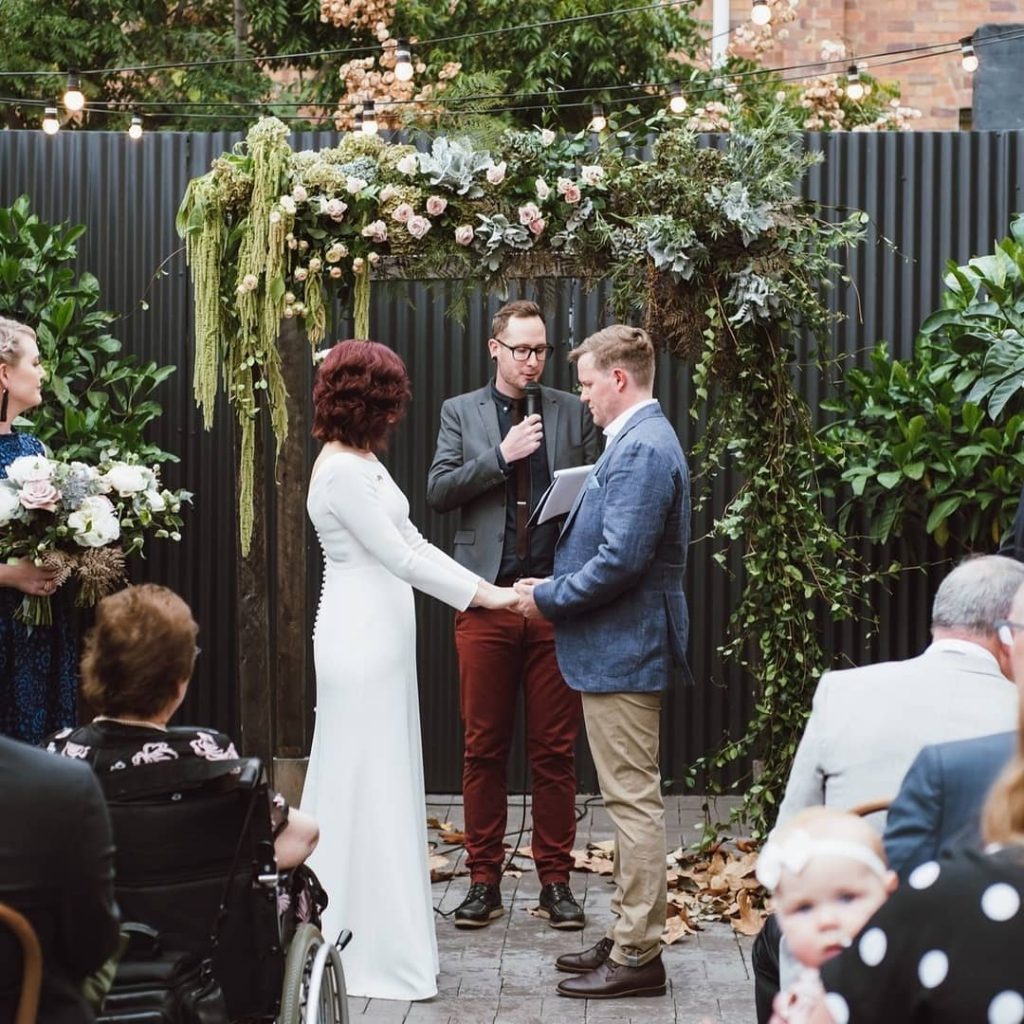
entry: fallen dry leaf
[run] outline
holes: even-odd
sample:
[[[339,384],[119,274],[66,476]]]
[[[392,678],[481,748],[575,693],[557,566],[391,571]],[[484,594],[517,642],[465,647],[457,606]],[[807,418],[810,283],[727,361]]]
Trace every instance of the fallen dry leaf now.
[[[444,828],[439,831],[439,839],[446,843],[460,845],[464,845],[466,836],[465,832],[456,830],[451,830]]]
[[[456,830],[456,826],[450,822],[442,822],[436,817],[431,816],[427,818],[427,828],[430,829],[448,831],[452,831]]]
[[[428,859],[430,871],[431,882],[446,881],[453,877],[453,868],[451,862],[448,857],[437,854],[431,854]]]
[[[750,897],[747,890],[741,889],[737,898],[739,917],[730,919],[733,929],[739,933],[748,936],[755,936],[761,931],[765,915],[763,911],[755,909],[750,902]]]
[[[695,932],[682,917],[674,916],[667,919],[665,927],[662,934],[662,942],[666,945],[671,945],[688,935]]]

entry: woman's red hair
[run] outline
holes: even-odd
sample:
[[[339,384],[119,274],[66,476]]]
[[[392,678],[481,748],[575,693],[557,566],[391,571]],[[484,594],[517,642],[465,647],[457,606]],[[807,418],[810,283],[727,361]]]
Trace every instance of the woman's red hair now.
[[[314,416],[312,434],[322,441],[336,441],[361,449],[379,449],[385,446],[389,433],[401,418],[411,397],[411,387],[404,362],[391,348],[373,341],[345,340],[334,345],[320,364],[313,388]]]

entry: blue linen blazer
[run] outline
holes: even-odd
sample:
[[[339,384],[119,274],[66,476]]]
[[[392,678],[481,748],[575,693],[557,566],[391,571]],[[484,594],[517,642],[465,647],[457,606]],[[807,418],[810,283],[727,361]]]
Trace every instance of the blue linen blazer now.
[[[1014,751],[1017,739],[1015,731],[925,746],[907,771],[898,794],[889,809],[884,836],[884,845],[890,865],[903,879],[917,866],[965,846],[977,846],[980,842],[980,815],[987,793]]]
[[[554,577],[537,585],[533,595],[542,614],[554,623],[557,660],[569,686],[584,692],[654,692],[666,689],[673,661],[684,668],[688,634],[688,612],[682,587],[690,529],[690,484],[687,464],[675,432],[657,404],[640,408],[612,440],[586,481],[565,522],[554,552]]]

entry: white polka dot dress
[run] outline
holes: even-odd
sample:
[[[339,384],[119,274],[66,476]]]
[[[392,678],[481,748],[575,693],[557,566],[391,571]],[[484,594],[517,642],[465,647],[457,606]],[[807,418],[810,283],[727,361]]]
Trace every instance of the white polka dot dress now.
[[[906,884],[877,912],[845,952],[821,968],[826,1006],[835,1024],[871,1024],[912,1021],[921,1024],[1024,1024],[1024,847],[1018,846],[987,852],[964,852],[952,858],[920,864],[908,875]]]

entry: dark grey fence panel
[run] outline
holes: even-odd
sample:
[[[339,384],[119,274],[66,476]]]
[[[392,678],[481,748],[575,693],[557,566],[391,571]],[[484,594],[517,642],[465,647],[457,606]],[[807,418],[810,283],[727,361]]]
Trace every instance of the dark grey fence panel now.
[[[191,397],[193,338],[190,287],[173,216],[187,183],[239,138],[228,134],[150,134],[135,144],[121,134],[4,132],[0,134],[0,204],[27,192],[41,218],[86,223],[89,230],[79,243],[79,267],[100,277],[104,306],[123,314],[114,331],[138,357],[180,366],[160,392],[165,414],[154,428],[154,439],[182,457],[165,471],[169,482],[197,492],[181,546],[155,545],[140,574],[178,589],[196,609],[203,649],[185,716],[237,733],[239,711],[236,684],[238,612],[234,461],[230,412],[221,401],[215,430],[205,433]],[[916,326],[938,304],[945,259],[962,262],[1006,232],[1010,213],[1024,208],[1024,132],[808,135],[806,144],[826,157],[809,175],[805,192],[839,215],[845,209],[864,209],[872,218],[868,242],[846,259],[857,289],[837,288],[832,299],[849,319],[835,331],[833,352],[862,365],[875,342],[884,339],[901,358],[911,354]],[[374,285],[371,331],[407,359],[416,397],[387,457],[393,473],[410,498],[413,518],[428,537],[442,545],[450,544],[454,517],[436,517],[424,504],[425,481],[443,398],[479,385],[489,373],[484,342],[497,298],[473,293],[464,326],[446,318],[450,285],[384,281]],[[713,484],[711,501],[696,516],[686,585],[692,620],[691,655],[696,688],[674,688],[665,717],[663,763],[668,776],[729,733],[738,735],[753,700],[753,683],[719,661],[714,650],[722,641],[737,586],[711,560],[710,525],[737,483],[726,469]],[[442,792],[459,789],[461,744],[450,612],[433,601],[419,601],[420,680],[428,788]],[[833,628],[829,636],[838,656],[855,661],[908,655],[926,643],[929,600],[942,569],[912,573],[870,596],[881,631],[856,622]],[[559,281],[553,286],[521,281],[518,293],[545,297],[556,355],[547,382],[570,389],[572,381],[561,354],[607,320],[603,293],[585,294],[577,282]],[[688,412],[692,399],[689,368],[663,358],[658,372],[658,394],[688,453],[700,435]],[[831,387],[809,364],[809,347],[803,344],[795,373],[816,417]],[[305,571],[310,609],[319,590],[319,553],[310,539],[306,567],[268,565],[268,572]],[[335,136],[306,134],[293,138],[296,148],[330,145]],[[894,552],[863,549],[874,562],[888,562]],[[518,789],[523,764],[518,754],[511,785]],[[287,680],[287,685],[306,686],[312,699],[313,680]],[[581,782],[592,789],[590,766],[583,764]],[[345,323],[336,323],[332,338],[346,336]],[[304,636],[292,640],[309,644],[312,612]],[[162,265],[168,276],[153,280]]]

